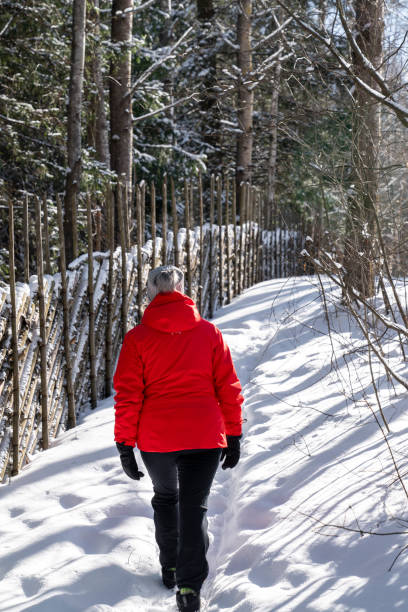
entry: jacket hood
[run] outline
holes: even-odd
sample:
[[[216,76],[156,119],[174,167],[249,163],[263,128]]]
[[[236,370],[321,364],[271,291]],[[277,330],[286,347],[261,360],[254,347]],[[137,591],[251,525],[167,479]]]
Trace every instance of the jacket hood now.
[[[157,330],[168,333],[186,331],[195,327],[200,322],[201,317],[193,300],[187,296],[177,291],[169,293],[159,293],[147,307],[143,315],[141,323]]]

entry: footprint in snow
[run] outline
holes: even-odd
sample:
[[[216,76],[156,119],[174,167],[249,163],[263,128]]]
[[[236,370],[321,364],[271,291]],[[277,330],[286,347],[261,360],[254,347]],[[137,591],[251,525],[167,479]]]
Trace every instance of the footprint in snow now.
[[[11,508],[9,511],[10,517],[13,518],[17,517],[24,513],[24,508],[18,507],[14,507],[16,508]]]
[[[286,573],[286,577],[287,579],[293,587],[297,587],[304,583],[308,581],[308,576],[303,571],[299,570],[293,570],[291,571]]]
[[[22,588],[26,597],[31,597],[37,594],[43,585],[43,581],[38,578],[34,576],[29,576],[31,577],[26,577],[22,578],[21,583]]]
[[[100,469],[105,472],[108,472],[117,467],[118,467],[117,462],[108,462],[110,463],[106,463],[100,466]]]
[[[264,549],[260,546],[256,546],[249,544],[241,547],[231,558],[225,571],[225,575],[231,575],[242,571],[247,569],[251,567],[258,562],[259,557],[261,557]]]
[[[238,524],[241,529],[252,530],[256,531],[268,528],[277,520],[278,513],[272,511],[268,505],[257,500],[256,501],[246,506],[238,515]]]
[[[60,496],[59,501],[61,505],[64,509],[69,509],[74,507],[85,501],[85,498],[83,498],[74,494],[65,494],[65,495]]]
[[[218,610],[223,609],[230,610],[239,603],[242,599],[242,594],[237,589],[231,588],[233,589],[228,589],[212,597],[210,610]]]
[[[267,557],[258,564],[252,568],[248,575],[251,582],[262,588],[265,588],[274,585],[281,580],[289,564],[285,561],[274,561]]]
[[[43,524],[44,520],[41,519],[37,520],[27,519],[23,521],[30,529],[34,529],[39,526]]]

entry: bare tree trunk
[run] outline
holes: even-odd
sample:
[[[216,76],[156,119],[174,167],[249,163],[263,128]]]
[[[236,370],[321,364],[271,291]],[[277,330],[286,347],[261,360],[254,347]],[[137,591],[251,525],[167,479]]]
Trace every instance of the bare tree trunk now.
[[[269,129],[270,135],[270,141],[268,161],[267,197],[267,209],[266,228],[271,229],[272,225],[272,221],[275,204],[276,178],[276,168],[278,141],[277,134],[280,84],[281,62],[278,61],[274,70],[274,77],[273,88],[270,107],[270,125]]]
[[[378,157],[381,132],[380,115],[380,105],[363,89],[357,86],[355,96],[355,104],[353,122],[352,165],[352,184],[349,202],[346,232],[345,251],[346,284],[366,297],[374,295],[374,251],[375,213],[378,203]],[[356,36],[356,43],[375,68],[380,68],[382,57],[382,38],[384,29],[382,0],[355,0]],[[353,67],[355,74],[375,90],[377,86],[360,56],[353,52]]]
[[[89,142],[95,149],[97,160],[102,163],[109,169],[110,165],[109,140],[109,129],[105,106],[105,92],[103,79],[101,51],[100,46],[100,0],[92,0],[92,5],[89,11],[89,18],[92,24],[92,28],[94,41],[93,47],[90,53],[89,69],[91,82],[94,86],[94,92],[90,97],[92,120]]]
[[[111,169],[115,171],[118,177],[118,187],[116,191],[118,197],[119,182],[125,186],[126,193],[132,193],[132,140],[133,136],[132,113],[132,101],[130,93],[131,71],[131,50],[133,15],[133,0],[112,0],[111,40],[115,50],[110,70],[110,145]],[[118,210],[116,204],[116,217],[115,229],[116,243],[119,243],[120,227],[118,220]]]
[[[160,0],[161,9],[166,16],[163,20],[163,26],[160,32],[160,46],[165,47],[169,46],[175,42],[173,30],[174,21],[172,17],[172,0]],[[168,76],[164,82],[164,88],[169,96],[169,103],[171,106],[174,102],[174,76],[173,71],[168,71]],[[176,124],[175,113],[175,107],[170,107],[165,113],[169,120],[170,124]],[[176,130],[171,130],[171,143],[174,147],[176,144]],[[174,154],[171,148],[169,151],[169,156],[172,160]]]
[[[68,263],[77,255],[74,251],[74,247],[72,227],[75,217],[76,198],[79,191],[81,172],[81,114],[84,71],[85,45],[86,0],[73,0],[73,15],[71,61],[68,106],[67,142],[68,172],[65,187],[65,204],[64,226],[66,245],[66,258]]]
[[[238,124],[240,131],[237,141],[236,176],[237,176],[237,196],[241,193],[239,186],[242,182],[250,182],[252,169],[253,128],[253,107],[254,95],[248,83],[252,69],[251,28],[252,0],[241,0],[238,7],[237,38],[237,42],[239,47],[237,60],[240,73],[238,88]]]
[[[197,61],[196,68],[199,74],[204,73],[200,95],[201,137],[207,148],[208,169],[210,173],[220,172],[222,163],[220,149],[220,115],[217,100],[216,85],[217,81],[216,32],[214,21],[215,13],[213,0],[197,0],[197,18],[199,22],[196,35]]]

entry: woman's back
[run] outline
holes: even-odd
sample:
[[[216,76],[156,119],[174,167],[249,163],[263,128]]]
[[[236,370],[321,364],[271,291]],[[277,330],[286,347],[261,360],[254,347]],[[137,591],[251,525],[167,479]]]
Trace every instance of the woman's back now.
[[[154,452],[166,452],[188,448],[213,448],[225,446],[225,428],[222,404],[240,405],[240,388],[228,349],[224,343],[220,332],[213,324],[201,318],[193,301],[178,291],[157,295],[146,310],[141,323],[127,334],[115,376],[114,384],[117,391],[116,402],[120,402],[122,394],[121,387],[128,387],[129,376],[143,380],[143,407],[141,411],[136,440],[139,449]]]

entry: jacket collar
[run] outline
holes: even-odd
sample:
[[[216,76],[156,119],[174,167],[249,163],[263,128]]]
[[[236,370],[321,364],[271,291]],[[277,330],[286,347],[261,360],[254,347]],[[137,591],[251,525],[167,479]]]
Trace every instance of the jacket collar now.
[[[142,318],[142,324],[146,325],[160,331],[170,333],[186,331],[195,327],[200,322],[201,317],[193,300],[180,292],[176,291],[167,293],[159,293],[147,307]]]

